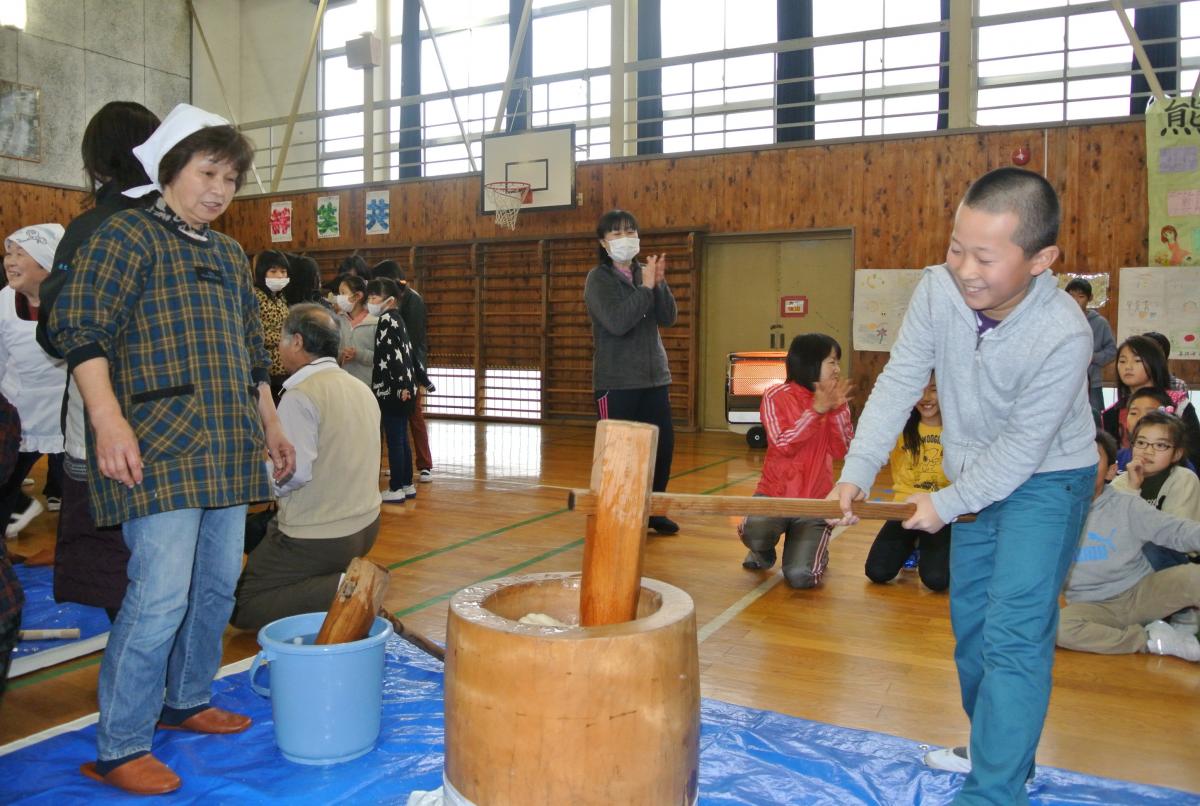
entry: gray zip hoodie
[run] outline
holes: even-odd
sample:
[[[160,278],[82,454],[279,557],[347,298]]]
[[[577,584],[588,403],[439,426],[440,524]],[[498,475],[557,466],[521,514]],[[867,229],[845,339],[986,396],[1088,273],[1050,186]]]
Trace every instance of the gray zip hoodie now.
[[[1065,595],[1068,602],[1097,602],[1111,599],[1127,591],[1143,578],[1155,571],[1142,552],[1143,543],[1153,543],[1180,551],[1200,551],[1200,523],[1162,512],[1140,497],[1106,487],[1092,504],[1075,560],[1067,580]]]
[[[1052,271],[1035,276],[1023,301],[995,327],[979,337],[975,312],[968,307],[945,264],[927,267],[912,297],[887,365],[878,377],[863,412],[839,480],[869,490],[914,405],[921,396],[931,370],[936,370],[942,420],[943,469],[952,484],[931,495],[938,516],[947,523],[963,513],[976,512],[1005,498],[1034,474],[1087,467],[1096,463],[1095,428],[1087,397],[1087,370],[1092,354],[1092,332],[1076,302],[1058,288]]]

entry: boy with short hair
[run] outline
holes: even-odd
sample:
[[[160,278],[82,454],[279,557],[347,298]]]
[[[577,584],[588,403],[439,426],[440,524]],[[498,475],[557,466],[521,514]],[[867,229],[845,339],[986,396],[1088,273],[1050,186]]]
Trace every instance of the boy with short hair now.
[[[910,496],[917,511],[902,526],[933,533],[965,513],[978,513],[974,522],[954,524],[951,541],[950,602],[963,707],[971,721],[971,770],[954,803],[1027,804],[1024,782],[1030,775],[1049,699],[1058,611],[1057,598],[1075,550],[1091,498],[1096,461],[1093,420],[1087,394],[1087,369],[1092,357],[1092,333],[1078,306],[1058,287],[1050,267],[1058,257],[1059,202],[1052,186],[1037,173],[1002,167],[973,182],[957,211],[945,264],[928,267],[915,290],[897,340],[863,412],[839,482],[828,497],[840,500],[845,525],[856,522],[851,501],[864,499],[932,370],[937,372],[943,420],[944,469],[952,484],[934,493]],[[929,753],[926,762],[946,769],[966,760],[966,750]]]
[[[1093,336],[1093,351],[1088,370],[1089,400],[1097,425],[1101,414],[1104,409],[1102,369],[1116,358],[1117,348],[1110,325],[1097,311],[1088,307],[1093,298],[1093,290],[1090,282],[1082,277],[1076,277],[1069,281],[1064,291],[1075,300],[1085,315]]]
[[[1111,435],[1101,431],[1095,436],[1100,460],[1095,480],[1094,498],[1065,591],[1067,603],[1060,616],[1056,643],[1066,649],[1107,654],[1146,652],[1200,662],[1200,648],[1195,624],[1170,626],[1162,619],[1184,608],[1200,605],[1200,566],[1189,562],[1156,572],[1143,553],[1143,544],[1151,543],[1182,551],[1200,551],[1200,522],[1165,514],[1137,496],[1124,494],[1104,485],[1114,469],[1117,445]]]

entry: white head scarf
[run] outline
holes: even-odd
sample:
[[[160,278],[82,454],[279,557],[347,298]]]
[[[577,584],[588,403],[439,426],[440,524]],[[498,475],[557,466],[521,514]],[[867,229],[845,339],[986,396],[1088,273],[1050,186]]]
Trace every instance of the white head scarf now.
[[[167,116],[146,142],[134,148],[132,153],[139,159],[152,183],[124,190],[123,195],[133,198],[138,198],[153,192],[163,190],[158,180],[160,162],[167,152],[182,140],[199,130],[206,127],[231,125],[226,119],[186,103],[180,103]]]
[[[20,245],[44,270],[52,271],[54,253],[64,233],[64,229],[62,225],[55,223],[46,223],[23,227],[12,234],[5,239],[5,250],[10,249],[10,244]]]

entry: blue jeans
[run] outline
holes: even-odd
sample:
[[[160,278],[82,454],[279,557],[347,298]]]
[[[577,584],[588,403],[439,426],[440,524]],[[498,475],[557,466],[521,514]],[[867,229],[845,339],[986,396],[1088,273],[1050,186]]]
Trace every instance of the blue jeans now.
[[[387,449],[390,474],[389,488],[394,491],[413,484],[413,464],[412,453],[408,437],[408,415],[381,413],[381,422],[384,432]]]
[[[212,683],[222,656],[222,634],[233,609],[235,587],[240,573],[247,506],[242,505],[218,509],[183,509],[131,519],[123,525],[124,539],[131,553],[128,569],[129,584],[102,660],[98,690],[100,714],[97,733],[98,759],[113,760],[150,750],[156,723],[164,704],[182,710],[209,703]]]
[[[971,721],[970,752],[972,768],[954,804],[1027,804],[1026,778],[1032,770],[1050,696],[1058,614],[1058,596],[1075,553],[1092,499],[1096,465],[1085,468],[1035,474],[1006,498],[985,508],[973,523],[956,523],[952,530],[950,561],[950,605],[963,707]]]

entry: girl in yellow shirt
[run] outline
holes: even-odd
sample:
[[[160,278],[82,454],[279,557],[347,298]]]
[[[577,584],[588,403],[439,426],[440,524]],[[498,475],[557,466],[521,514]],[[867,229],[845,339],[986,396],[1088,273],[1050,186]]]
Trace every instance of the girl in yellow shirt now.
[[[920,401],[915,405],[890,457],[894,501],[901,502],[917,492],[932,493],[950,484],[942,470],[941,417],[935,380],[932,375]],[[900,521],[887,521],[881,529],[870,550],[865,565],[865,574],[875,583],[885,583],[894,578],[916,547],[920,549],[919,575],[923,583],[933,591],[944,591],[949,585],[950,524],[934,534],[902,528]]]

